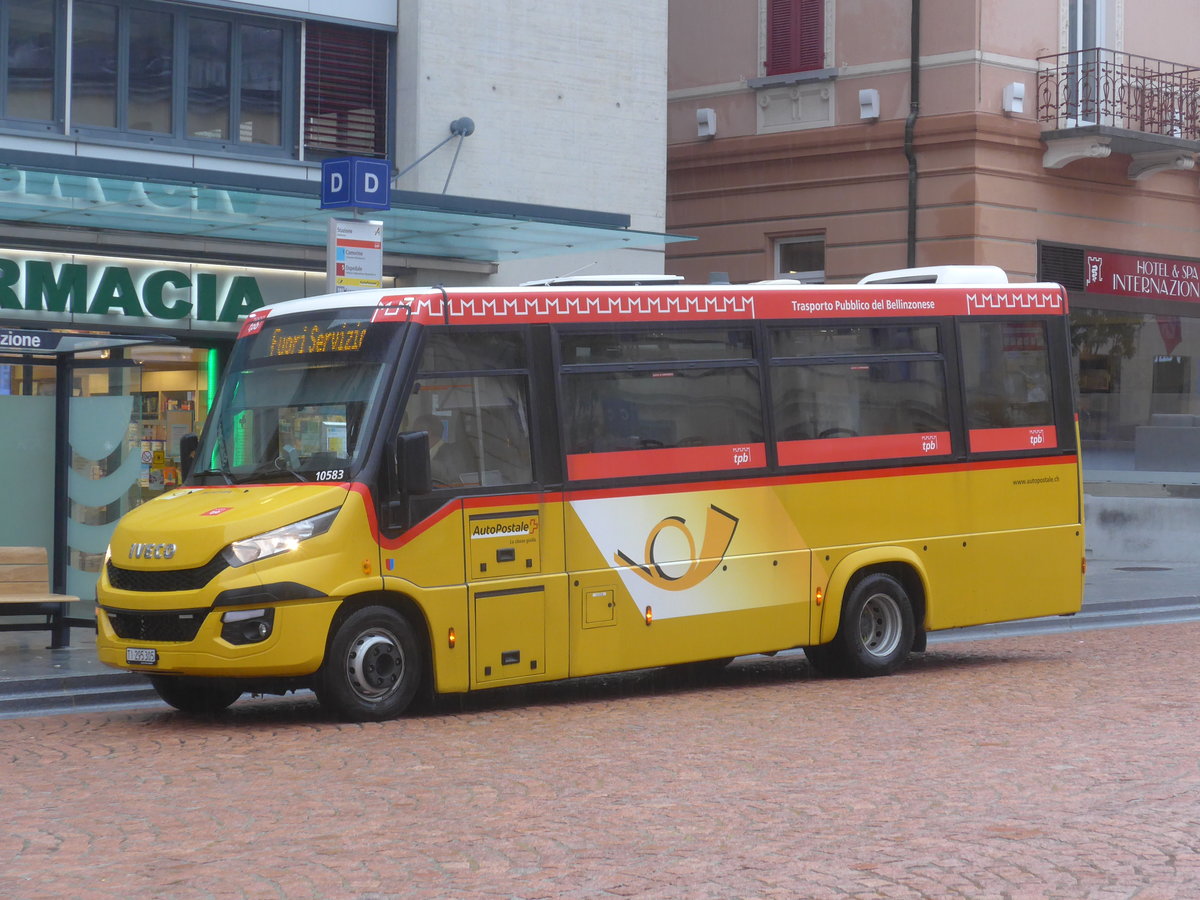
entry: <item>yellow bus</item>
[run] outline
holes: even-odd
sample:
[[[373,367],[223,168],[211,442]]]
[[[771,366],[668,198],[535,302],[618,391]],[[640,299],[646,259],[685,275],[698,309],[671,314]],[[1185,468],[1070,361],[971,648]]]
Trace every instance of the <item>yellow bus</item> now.
[[[1082,499],[1064,291],[1054,284],[1011,284],[1004,280],[971,284],[546,285],[516,288],[375,290],[290,301],[256,311],[245,320],[185,483],[128,513],[115,529],[98,586],[98,654],[110,666],[147,673],[164,701],[185,712],[222,710],[242,694],[312,688],[323,705],[350,721],[396,717],[417,697],[678,664],[720,665],[737,656],[801,648],[819,673],[854,676],[888,675],[937,630],[1079,611],[1083,585]]]

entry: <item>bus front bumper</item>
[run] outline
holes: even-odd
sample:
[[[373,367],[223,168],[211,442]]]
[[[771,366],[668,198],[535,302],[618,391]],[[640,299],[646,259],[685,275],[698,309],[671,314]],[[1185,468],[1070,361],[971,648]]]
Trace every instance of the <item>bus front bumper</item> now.
[[[334,598],[283,603],[267,607],[216,608],[205,611],[189,610],[146,612],[97,607],[97,652],[101,662],[116,668],[153,674],[179,674],[204,677],[259,678],[306,676],[314,673],[323,661],[329,628],[340,601]],[[203,619],[193,638],[186,640],[130,639],[118,636],[112,617],[153,617],[160,622],[174,615],[178,618],[202,614]],[[230,619],[236,624],[244,624],[253,629],[261,622],[269,622],[266,635],[249,643],[235,643],[228,640]],[[139,629],[139,633],[154,634],[154,628]]]

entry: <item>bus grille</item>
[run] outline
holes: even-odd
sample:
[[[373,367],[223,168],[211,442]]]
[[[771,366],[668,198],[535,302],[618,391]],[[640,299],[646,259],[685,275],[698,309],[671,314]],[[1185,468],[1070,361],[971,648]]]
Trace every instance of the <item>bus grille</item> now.
[[[118,590],[146,592],[167,592],[197,590],[204,587],[220,572],[229,566],[223,556],[219,554],[206,564],[196,568],[186,569],[153,571],[118,568],[110,559],[107,568],[107,572],[111,585]]]
[[[126,640],[165,642],[186,642],[194,639],[207,613],[205,609],[150,613],[107,609],[105,613],[112,628],[119,638]]]

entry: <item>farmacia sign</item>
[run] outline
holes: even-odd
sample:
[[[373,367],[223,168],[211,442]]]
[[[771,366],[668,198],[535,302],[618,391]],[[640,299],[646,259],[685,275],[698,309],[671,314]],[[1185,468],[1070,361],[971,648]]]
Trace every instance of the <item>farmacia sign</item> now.
[[[160,324],[168,327],[227,332],[236,330],[238,320],[266,304],[305,295],[305,272],[175,263],[157,263],[126,259],[59,254],[31,255],[21,251],[0,251],[0,317],[111,327]],[[323,273],[313,273],[322,280],[314,284],[323,284]]]

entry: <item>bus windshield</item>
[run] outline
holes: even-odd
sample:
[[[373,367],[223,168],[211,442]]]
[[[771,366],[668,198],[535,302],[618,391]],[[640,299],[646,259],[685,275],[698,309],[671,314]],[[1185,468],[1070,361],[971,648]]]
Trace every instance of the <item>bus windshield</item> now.
[[[383,385],[384,357],[391,326],[372,326],[367,319],[354,317],[359,311],[349,310],[339,316],[284,320],[238,341],[198,453],[194,475],[227,483],[344,480],[360,465],[365,443],[359,440],[363,424],[373,412]]]

